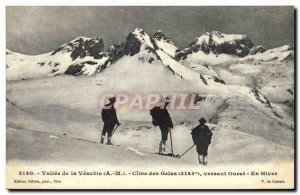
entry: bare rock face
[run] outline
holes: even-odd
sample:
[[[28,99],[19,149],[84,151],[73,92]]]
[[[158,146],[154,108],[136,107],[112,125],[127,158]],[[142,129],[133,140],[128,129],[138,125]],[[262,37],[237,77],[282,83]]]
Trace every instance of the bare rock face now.
[[[266,49],[262,46],[258,45],[260,46],[254,46],[251,51],[250,54],[250,55],[254,55],[258,53],[262,53],[266,51]]]
[[[129,55],[132,56],[138,53],[139,53],[140,49],[141,43],[135,36],[131,31],[128,36],[126,38],[125,48],[124,49],[125,55]]]
[[[86,56],[91,56],[95,58],[96,59],[98,59],[102,57],[101,54],[103,52],[104,46],[103,39],[101,38],[91,38],[79,37],[68,43],[63,45],[54,51],[51,55],[54,55],[60,52],[63,53],[71,53],[71,57],[74,61],[77,58],[83,58]]]
[[[175,60],[180,61],[180,60],[184,60],[186,59],[188,55],[193,53],[193,50],[191,48],[187,48],[185,49],[180,51],[176,53],[175,58]]]
[[[145,34],[144,30],[138,28],[131,32],[130,32],[126,38],[126,39],[125,43],[117,44],[112,45],[105,53],[110,57],[110,61],[113,63],[114,62],[125,55],[133,56],[141,51],[141,48],[143,40],[140,40],[144,38],[142,38]],[[146,48],[144,49],[151,50],[151,49],[154,50],[151,48]],[[152,42],[154,43],[155,42],[151,40],[151,42]]]
[[[157,33],[156,31],[152,37],[157,40],[159,41],[163,40],[168,43],[169,43],[173,42],[161,31],[157,31]]]
[[[106,68],[109,63],[110,65],[110,63],[109,59],[102,64],[98,64],[97,61],[85,61],[83,62],[70,65],[66,71],[65,70],[64,74],[76,76],[83,75],[90,75],[91,73],[86,71],[86,66],[94,66],[95,68],[95,72],[92,73],[93,74],[101,72],[102,70]]]
[[[84,66],[84,64],[76,64],[74,65],[70,65],[66,71],[65,70],[65,74],[69,75],[78,76],[76,75],[81,75],[82,71],[82,69]]]
[[[130,32],[126,39],[125,45],[124,48],[124,54],[132,56],[141,52],[142,51],[147,53],[150,55],[147,57],[154,56],[155,56],[156,59],[159,59],[159,57],[156,52],[159,48],[155,42],[152,37],[147,34],[146,34],[144,30],[139,28],[137,28]],[[150,63],[152,62],[151,59],[147,59],[151,61]]]
[[[111,63],[115,62],[116,61],[120,58],[124,56],[125,54],[125,43],[123,43],[119,45],[117,44],[115,44],[109,48],[106,52],[110,59]]]
[[[96,39],[91,39],[87,41],[86,40],[85,47],[87,51],[86,53],[89,53],[91,57],[92,56],[97,59],[103,57],[100,55],[103,51],[104,47],[103,39],[101,38],[94,38]]]

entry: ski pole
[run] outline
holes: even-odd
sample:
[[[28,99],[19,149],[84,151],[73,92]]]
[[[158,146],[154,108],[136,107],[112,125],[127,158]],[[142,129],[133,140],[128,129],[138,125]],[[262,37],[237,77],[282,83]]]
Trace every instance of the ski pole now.
[[[195,144],[192,146],[180,156],[179,156],[178,160],[179,159],[183,156],[190,150],[195,146]]]
[[[177,159],[179,159],[183,156],[195,146],[195,144],[193,145],[186,151]],[[210,131],[212,131],[216,128],[214,126]]]
[[[170,137],[171,145],[171,149],[172,155],[174,155],[173,150],[172,137],[172,132],[171,134],[172,130],[170,128]]]
[[[113,131],[112,134],[113,135],[116,130],[118,127],[118,126],[122,125],[120,123],[118,124],[117,125]]]

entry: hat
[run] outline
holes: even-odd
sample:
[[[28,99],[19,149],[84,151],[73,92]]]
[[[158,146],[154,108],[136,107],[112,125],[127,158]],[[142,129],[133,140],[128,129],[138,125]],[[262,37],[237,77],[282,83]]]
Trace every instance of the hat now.
[[[168,97],[163,97],[161,101],[167,103],[169,103],[170,98]]]
[[[199,119],[199,121],[201,124],[205,124],[206,123],[206,119],[202,117]]]
[[[116,97],[110,97],[109,100],[111,103],[115,103],[116,101]]]

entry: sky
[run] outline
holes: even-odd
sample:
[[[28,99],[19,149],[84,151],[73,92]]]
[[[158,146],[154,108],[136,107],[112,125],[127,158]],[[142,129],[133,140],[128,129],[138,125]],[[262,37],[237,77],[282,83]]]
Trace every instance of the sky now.
[[[225,33],[232,34],[245,34],[257,45],[262,45],[267,48],[271,48],[287,44],[294,46],[294,7],[152,7],[69,7],[57,7],[53,6],[47,7],[36,6],[32,7],[28,6],[24,7],[7,6],[6,9],[6,47],[13,51],[32,55],[46,53],[52,51],[61,45],[72,40],[78,36],[93,37],[103,37],[105,49],[114,44],[119,44],[125,41],[126,37],[134,28],[138,27],[143,29],[150,35],[154,33],[158,30],[162,30],[179,48],[184,48],[188,45],[197,37],[205,32],[209,32],[215,30]]]

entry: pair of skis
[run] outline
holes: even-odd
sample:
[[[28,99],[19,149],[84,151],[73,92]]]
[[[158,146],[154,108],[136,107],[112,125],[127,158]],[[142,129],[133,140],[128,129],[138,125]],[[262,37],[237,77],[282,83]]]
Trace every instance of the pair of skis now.
[[[171,152],[172,153],[163,154],[165,153],[157,153],[157,154],[165,156],[171,156],[169,157],[179,158],[179,155],[175,155],[173,149],[172,135],[172,131],[170,128],[170,136],[171,150],[170,148]]]
[[[93,143],[100,143],[98,142],[93,141],[80,138],[70,137],[71,139],[76,140],[88,142]],[[120,123],[118,124],[117,125],[112,132],[112,136],[114,134],[116,130],[121,124]],[[121,145],[107,144],[105,145],[119,146]],[[66,137],[66,134],[62,134],[65,135]]]

